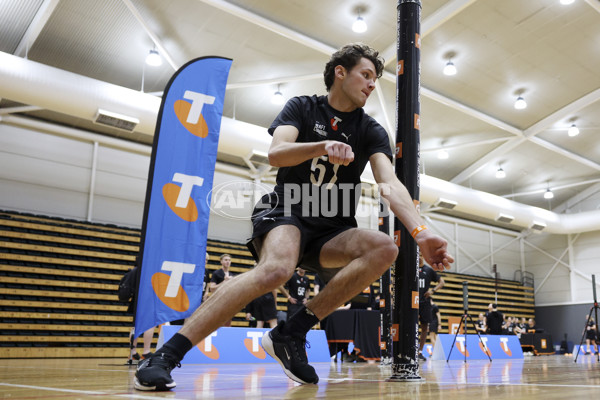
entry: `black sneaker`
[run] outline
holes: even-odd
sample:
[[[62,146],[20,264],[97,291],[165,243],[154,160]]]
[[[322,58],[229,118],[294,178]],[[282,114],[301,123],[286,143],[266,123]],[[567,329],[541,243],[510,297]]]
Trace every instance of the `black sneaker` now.
[[[134,385],[135,389],[145,391],[165,391],[175,388],[176,384],[170,374],[171,370],[182,365],[167,353],[155,353],[149,358],[145,359],[138,364],[137,370],[135,376]]]
[[[426,361],[427,359],[423,354],[419,352],[418,357],[418,359],[422,361]]]
[[[269,355],[279,362],[283,368],[286,375],[291,379],[302,384],[316,384],[319,379],[313,367],[308,364],[306,349],[306,340],[305,336],[299,337],[283,335],[280,332],[285,322],[281,321],[277,327],[265,333],[261,342],[262,346]]]
[[[128,365],[137,365],[140,359],[140,357],[138,353],[136,352],[135,354],[131,355],[127,362]]]

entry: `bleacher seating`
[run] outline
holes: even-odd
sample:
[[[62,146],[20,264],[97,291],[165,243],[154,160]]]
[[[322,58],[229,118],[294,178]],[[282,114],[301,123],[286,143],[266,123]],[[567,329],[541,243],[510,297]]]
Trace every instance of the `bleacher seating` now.
[[[0,211],[0,358],[81,357],[126,357],[133,317],[126,314],[127,304],[119,302],[116,293],[118,283],[125,271],[133,267],[139,249],[140,231],[128,228],[5,211]],[[245,245],[209,240],[207,248],[209,254],[208,271],[220,269],[219,256],[224,253],[232,254],[231,271],[237,274],[244,272],[253,266],[253,260]],[[249,326],[244,313],[238,312],[231,326]],[[278,296],[278,310],[286,310],[285,298]]]
[[[534,318],[534,289],[514,281],[506,280],[498,280],[496,300],[496,283],[494,279],[477,276],[460,274],[448,272],[440,273],[447,284],[434,295],[434,302],[439,306],[442,317],[442,325],[438,333],[449,333],[448,317],[460,317],[464,314],[463,305],[463,281],[468,282],[468,314],[474,323],[477,323],[479,313],[487,313],[489,303],[497,303],[499,311],[507,317],[511,316],[516,317]],[[472,324],[467,322],[468,333],[476,334]]]
[[[127,357],[132,316],[126,313],[127,305],[118,301],[116,292],[118,283],[124,272],[133,267],[139,247],[140,231],[136,229],[4,211],[0,211],[0,358],[99,357]],[[476,321],[477,313],[487,310],[487,304],[494,301],[493,279],[445,273],[446,287],[436,294],[435,299],[442,311],[443,323],[440,332],[447,332],[447,316],[462,316],[462,281],[469,280],[470,312]],[[500,281],[498,293],[499,308],[507,315],[533,317],[533,289],[511,281]],[[209,254],[208,271],[220,269],[219,256],[225,252],[232,256],[231,271],[238,275],[253,267],[254,261],[245,245],[209,239],[206,247]],[[244,313],[238,312],[231,326],[249,326]],[[280,293],[277,298],[277,311],[287,311],[286,299]]]

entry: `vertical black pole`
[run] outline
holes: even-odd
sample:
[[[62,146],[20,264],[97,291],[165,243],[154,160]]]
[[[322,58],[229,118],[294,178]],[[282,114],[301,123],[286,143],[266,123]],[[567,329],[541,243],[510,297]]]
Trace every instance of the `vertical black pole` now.
[[[495,285],[495,303],[498,303],[498,277],[497,266],[495,263],[493,266],[493,270]]]
[[[596,332],[597,338],[599,334],[598,309],[598,303],[596,289],[596,285],[595,276],[596,275],[592,274],[593,297],[593,302],[594,300],[593,306],[595,317]],[[600,352],[598,348],[600,345],[597,341],[596,343],[596,349],[597,361],[600,362]],[[590,314],[591,316],[591,311]]]
[[[380,278],[380,324],[381,364],[384,365],[390,365],[392,362],[392,342],[390,333],[391,327],[391,303],[391,293],[390,289],[391,277],[391,272],[389,268]],[[390,218],[387,206],[384,202],[380,201],[379,231],[389,235]]]
[[[406,187],[417,206],[419,197],[419,172],[420,100],[419,96],[420,80],[420,22],[421,2],[417,0],[399,0],[397,8],[398,25],[397,46],[397,111],[396,158],[395,171],[398,178]],[[394,222],[394,235],[400,250],[394,269],[394,283],[392,324],[393,328],[393,360],[391,381],[419,380],[418,347],[418,259],[416,243],[397,218]]]

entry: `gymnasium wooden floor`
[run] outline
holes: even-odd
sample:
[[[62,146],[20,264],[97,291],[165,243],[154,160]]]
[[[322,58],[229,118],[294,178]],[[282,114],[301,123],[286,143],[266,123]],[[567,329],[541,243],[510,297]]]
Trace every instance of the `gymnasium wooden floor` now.
[[[185,365],[173,372],[178,387],[170,392],[140,392],[133,389],[132,380],[135,368],[124,365],[122,359],[8,359],[0,360],[0,397],[6,399],[243,399],[311,399],[315,398],[338,399],[442,399],[446,400],[461,399],[584,399],[588,400],[600,398],[600,365],[594,356],[580,356],[576,364],[570,356],[528,356],[518,361],[461,361],[426,361],[421,364],[422,383],[386,382],[391,374],[389,367],[382,367],[378,364],[314,363],[321,380],[318,385],[297,386],[284,375],[277,364],[253,364]]]

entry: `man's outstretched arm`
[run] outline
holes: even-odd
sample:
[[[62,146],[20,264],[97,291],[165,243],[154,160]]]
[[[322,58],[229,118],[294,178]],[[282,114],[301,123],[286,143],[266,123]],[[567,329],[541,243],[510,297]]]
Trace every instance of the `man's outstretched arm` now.
[[[391,162],[384,153],[375,153],[370,157],[370,161],[374,176],[376,181],[380,187],[380,194],[387,202],[390,208],[407,229],[412,234],[420,249],[426,262],[436,270],[440,270],[449,269],[451,264],[454,260],[447,250],[447,242],[445,240],[428,229],[422,229],[425,225],[416,208],[411,197],[406,188],[398,179],[395,174]]]

